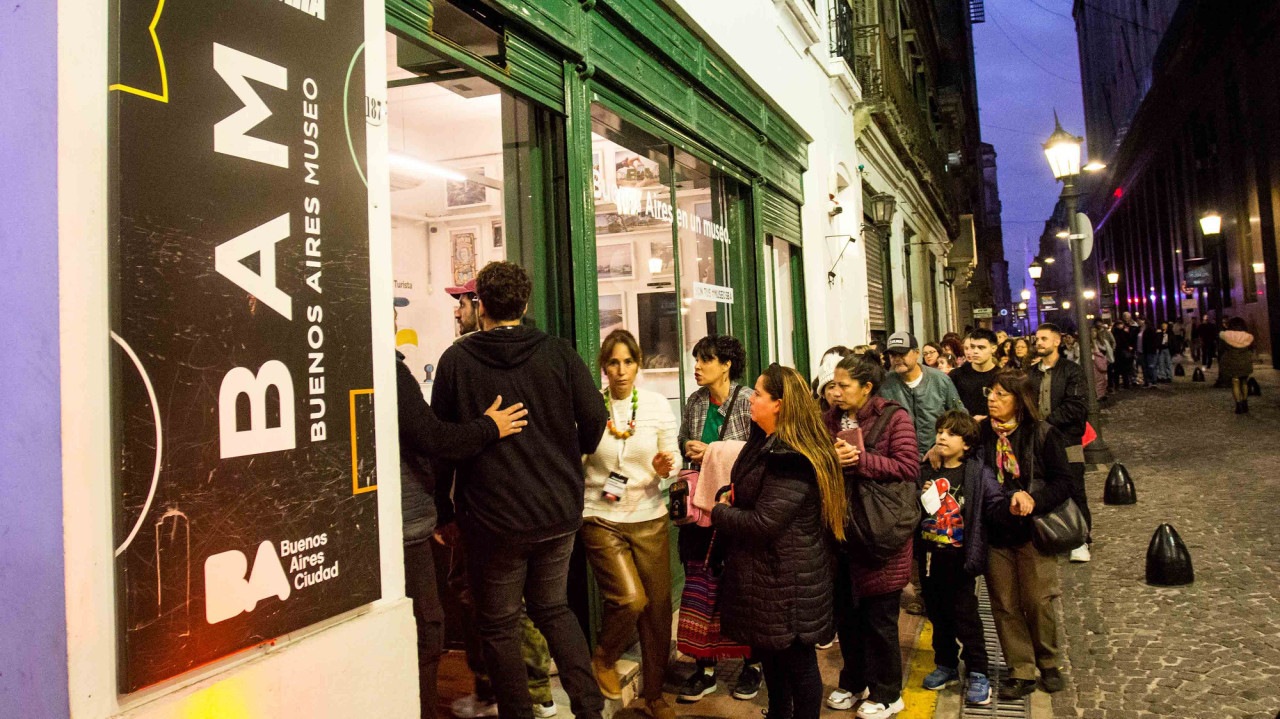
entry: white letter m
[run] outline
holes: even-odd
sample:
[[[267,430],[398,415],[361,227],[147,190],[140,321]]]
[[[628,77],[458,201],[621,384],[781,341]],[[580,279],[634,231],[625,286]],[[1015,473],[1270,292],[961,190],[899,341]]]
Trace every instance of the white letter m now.
[[[214,148],[216,152],[284,168],[288,168],[288,149],[286,145],[252,137],[246,133],[271,116],[271,112],[246,79],[249,78],[286,91],[288,69],[214,42],[213,67],[243,104],[242,108],[214,125]]]

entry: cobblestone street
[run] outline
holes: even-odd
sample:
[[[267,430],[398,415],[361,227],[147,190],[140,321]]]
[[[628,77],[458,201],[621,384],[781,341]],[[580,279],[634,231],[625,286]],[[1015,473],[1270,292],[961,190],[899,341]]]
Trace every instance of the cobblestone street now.
[[[1116,457],[1130,471],[1138,488],[1138,505],[1109,507],[1102,503],[1105,469],[1087,477],[1095,543],[1092,563],[1063,566],[1063,600],[1071,682],[1052,701],[1055,716],[1112,719],[1150,717],[1243,717],[1272,719],[1280,708],[1280,538],[1274,528],[1280,515],[1275,499],[1280,492],[1280,378],[1274,370],[1258,370],[1264,396],[1251,399],[1249,416],[1235,416],[1229,390],[1212,388],[1217,371],[1209,371],[1207,384],[1192,383],[1189,376],[1157,390],[1130,390],[1104,411],[1104,436]],[[1171,523],[1186,542],[1194,559],[1195,583],[1179,588],[1154,588],[1144,583],[1145,552],[1153,532],[1162,521]]]

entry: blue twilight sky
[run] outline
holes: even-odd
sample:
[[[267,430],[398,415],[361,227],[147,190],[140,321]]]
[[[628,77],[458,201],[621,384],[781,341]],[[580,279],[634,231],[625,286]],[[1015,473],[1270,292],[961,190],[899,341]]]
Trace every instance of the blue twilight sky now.
[[[1055,107],[1065,129],[1079,136],[1085,135],[1075,23],[1071,18],[1072,0],[985,0],[986,23],[973,25],[982,139],[996,147],[1005,252],[1014,299],[1023,286],[1031,287],[1025,270],[1035,255],[1043,225],[1053,208],[1060,190],[1043,155],[1042,144],[1053,131],[1053,112]]]

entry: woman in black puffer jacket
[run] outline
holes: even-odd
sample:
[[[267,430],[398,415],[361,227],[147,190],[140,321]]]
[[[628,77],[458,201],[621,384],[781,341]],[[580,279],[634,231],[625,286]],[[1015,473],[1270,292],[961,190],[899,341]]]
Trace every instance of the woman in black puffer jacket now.
[[[732,471],[732,492],[726,494],[712,512],[711,521],[727,553],[720,599],[723,635],[752,647],[753,656],[762,658],[769,698],[769,719],[818,719],[823,691],[815,647],[834,638],[832,595],[832,540],[843,539],[845,510],[843,483],[837,456],[803,378],[795,370],[774,364],[757,380],[751,402],[754,428]]]

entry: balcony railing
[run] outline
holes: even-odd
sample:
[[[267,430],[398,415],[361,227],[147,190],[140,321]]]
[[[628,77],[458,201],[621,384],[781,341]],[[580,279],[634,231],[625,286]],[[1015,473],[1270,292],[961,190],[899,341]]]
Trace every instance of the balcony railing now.
[[[909,157],[908,165],[913,167],[940,204],[950,210],[952,204],[950,188],[945,175],[946,157],[937,144],[935,131],[916,98],[911,84],[878,24],[853,27],[855,59],[852,65],[863,92],[863,104],[883,120],[882,124],[892,139],[897,141]]]
[[[855,65],[855,60],[853,10],[848,0],[831,0],[829,15],[829,48],[831,56],[843,58],[852,70]]]

